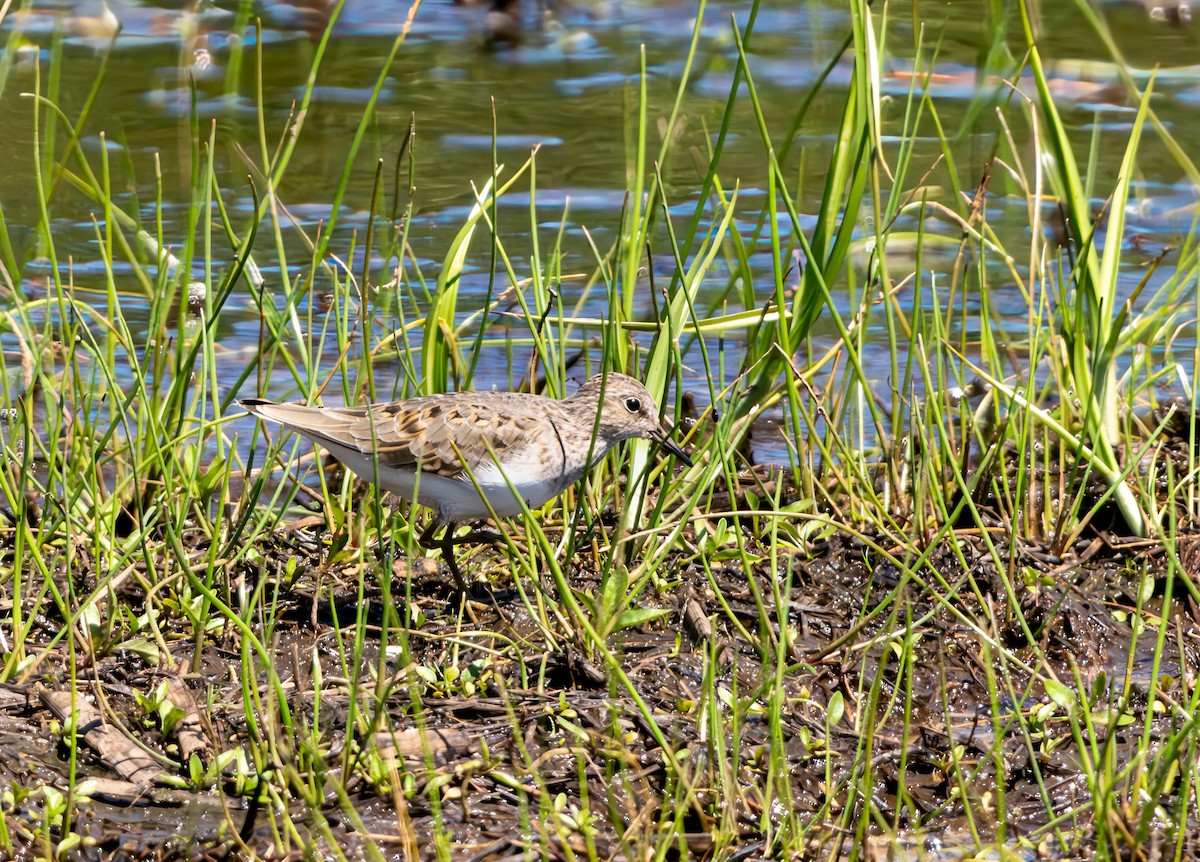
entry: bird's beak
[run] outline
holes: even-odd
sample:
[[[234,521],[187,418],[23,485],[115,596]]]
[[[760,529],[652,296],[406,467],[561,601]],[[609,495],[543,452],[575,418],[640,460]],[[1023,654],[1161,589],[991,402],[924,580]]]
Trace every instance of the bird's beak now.
[[[693,466],[693,462],[686,452],[676,443],[670,438],[665,430],[660,428],[657,439],[664,451],[674,456],[682,462],[685,466],[689,467]]]

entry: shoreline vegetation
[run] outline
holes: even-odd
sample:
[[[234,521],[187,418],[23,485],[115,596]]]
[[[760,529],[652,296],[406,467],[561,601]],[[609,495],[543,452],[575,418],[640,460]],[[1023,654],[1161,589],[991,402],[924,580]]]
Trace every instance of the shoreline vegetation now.
[[[56,102],[61,41],[46,49],[31,90],[38,247],[47,287],[31,293],[0,213],[1,357],[8,388],[0,469],[1,854],[20,859],[727,859],[1189,858],[1197,853],[1200,589],[1194,372],[1197,366],[1197,218],[1171,249],[1133,256],[1126,220],[1147,145],[1197,186],[1200,174],[1154,109],[1154,82],[1123,70],[1129,125],[1081,150],[1053,97],[1034,20],[1024,6],[991,22],[990,65],[1005,72],[974,114],[994,132],[982,173],[969,177],[928,83],[938,51],[919,37],[907,97],[884,96],[890,24],[882,5],[850,0],[844,48],[788,118],[764,115],[750,51],[759,5],[731,29],[737,59],[722,122],[682,142],[704,6],[670,106],[651,110],[645,56],[630,88],[629,185],[615,238],[585,262],[561,254],[566,217],[537,206],[537,154],[471,186],[475,200],[434,274],[411,254],[409,234],[421,170],[420,117],[374,166],[359,156],[406,27],[381,63],[330,209],[335,222],[353,172],[376,170],[370,219],[344,248],[334,222],[303,235],[282,191],[329,40],[316,41],[308,83],[285,124],[268,123],[259,105],[257,150],[239,149],[254,205],[233,207],[215,156],[227,148],[221,123],[191,122],[189,233],[167,238],[153,216],[164,204],[115,193],[108,149],[81,143],[104,72],[74,114]],[[588,373],[634,373],[678,424],[693,466],[671,471],[639,440],[614,451],[581,483],[538,511],[498,523],[503,545],[459,549],[464,575],[492,587],[490,598],[455,602],[445,563],[416,544],[432,515],[384,497],[302,441],[246,421],[234,400],[259,394],[354,404],[471,387],[481,367],[504,364],[514,385],[561,399]],[[55,206],[87,200],[104,264],[100,285],[76,286],[72,259],[55,249]],[[514,256],[496,225],[499,198],[528,192],[532,256]],[[727,176],[721,157],[730,134],[759,135],[759,176]],[[480,307],[459,300],[460,278],[479,249],[489,247],[494,286]],[[1001,278],[1021,291],[1028,317],[1014,332],[991,305],[988,287]],[[815,104],[838,113],[834,136],[801,154],[798,132]],[[226,349],[227,316],[240,304],[258,320],[255,351]],[[988,206],[999,196],[1025,202],[1027,226],[996,230]],[[694,188],[673,200],[660,171],[685,159],[697,166]],[[754,434],[782,435],[787,463],[752,464]],[[958,249],[948,272],[923,267],[930,244]],[[1097,170],[1098,150],[1121,138],[1119,176]],[[1079,19],[1112,49],[1104,22],[1082,1]],[[261,71],[262,57],[245,48],[228,66]],[[812,176],[824,184],[818,210],[801,204]],[[939,155],[920,160],[915,141],[934,137]],[[299,232],[307,259],[285,259]]]

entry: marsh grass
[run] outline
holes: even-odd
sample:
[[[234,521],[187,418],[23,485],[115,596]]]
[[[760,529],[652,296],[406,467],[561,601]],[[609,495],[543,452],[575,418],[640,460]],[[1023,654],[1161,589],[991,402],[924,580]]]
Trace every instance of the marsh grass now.
[[[267,856],[315,847],[331,858],[456,857],[466,845],[551,858],[726,856],[752,843],[765,855],[863,858],[886,842],[937,840],[970,853],[1138,855],[1151,840],[1180,858],[1192,832],[1197,694],[1190,668],[1195,621],[1195,423],[1153,402],[1164,380],[1193,404],[1196,231],[1184,237],[1167,278],[1126,290],[1122,218],[1150,110],[1146,89],[1118,178],[1076,160],[1028,28],[1029,87],[1001,99],[993,155],[973,199],[933,96],[918,74],[884,121],[881,71],[892,54],[885,14],[855,1],[845,48],[854,68],[844,91],[820,80],[792,117],[769,117],[757,97],[749,51],[758,7],[735,35],[739,61],[720,124],[699,164],[692,216],[676,217],[659,172],[678,152],[700,27],[663,126],[650,116],[644,57],[628,133],[630,189],[615,243],[569,263],[537,200],[537,156],[477,180],[474,203],[436,273],[424,272],[407,242],[419,163],[409,134],[376,175],[368,230],[303,235],[278,194],[326,43],[317,48],[307,93],[277,142],[260,122],[252,219],[233,216],[213,165],[222,130],[193,122],[189,232],[177,241],[118,206],[107,158],[79,147],[91,98],[74,118],[57,110],[53,65],[36,79],[37,151],[30,156],[41,207],[39,245],[51,272],[44,297],[28,297],[1,223],[9,292],[2,337],[8,414],[3,469],[4,680],[86,696],[185,793],[218,789],[223,808],[193,838]],[[415,544],[429,513],[384,499],[299,441],[237,419],[234,397],[262,389],[334,404],[471,387],[480,363],[503,363],[511,380],[563,397],[582,368],[639,372],[660,403],[679,409],[685,389],[707,403],[688,439],[696,466],[676,472],[637,443],[608,456],[578,488],[501,528],[503,547],[467,552],[468,575],[516,596],[487,603],[446,602],[445,579]],[[100,773],[83,726],[58,726],[68,762],[59,782],[10,781],[0,824],[4,851],[38,844],[48,856],[80,849],[90,804],[81,776]],[[105,278],[84,288],[56,252],[53,211],[68,193],[92,201]],[[802,159],[826,179],[811,228],[803,227],[809,191],[794,179],[794,141],[817,94],[841,101],[836,135]],[[186,677],[209,747],[185,754],[173,705],[157,692],[163,674]],[[747,111],[761,143],[762,177],[723,178],[720,154]],[[989,181],[1028,202],[1028,247],[1010,247],[988,219]],[[529,187],[532,255],[519,261],[496,226],[498,198]],[[776,472],[753,470],[742,453],[765,416],[780,421],[790,460]],[[252,356],[222,352],[217,324],[236,302],[254,311],[262,334]],[[457,290],[467,261],[489,243],[492,283],[482,308],[465,307]],[[1005,332],[987,290],[1000,277],[1016,285],[1029,306],[1024,329]],[[1052,189],[1071,239],[1061,248],[1042,227]],[[939,163],[919,163],[912,141],[935,129]],[[958,249],[948,270],[931,275],[924,258],[951,242]],[[371,99],[342,174],[341,200],[375,104]],[[739,201],[739,183],[768,189],[761,212]],[[1091,208],[1098,197],[1109,211],[1102,249]],[[400,262],[390,274],[345,263],[373,258]],[[936,53],[920,39],[914,68],[932,68]],[[674,261],[669,280],[651,279],[653,259]],[[764,272],[751,253],[766,244],[775,266]],[[576,278],[584,285],[573,306],[561,286]],[[1153,129],[1192,174],[1165,127]],[[1018,142],[1012,116],[1035,130]],[[810,337],[819,318],[835,338]],[[299,238],[309,260],[288,259]],[[467,727],[466,754],[451,738]]]

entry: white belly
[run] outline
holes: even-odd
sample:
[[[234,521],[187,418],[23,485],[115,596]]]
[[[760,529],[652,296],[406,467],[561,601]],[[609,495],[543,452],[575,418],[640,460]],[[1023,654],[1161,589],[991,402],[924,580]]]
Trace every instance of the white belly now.
[[[419,474],[376,464],[372,458],[356,451],[334,446],[330,450],[348,468],[366,480],[375,482],[377,470],[379,487],[410,501],[434,509],[445,521],[464,522],[491,517],[480,493],[484,495],[497,517],[511,517],[522,513],[521,504],[513,493],[514,487],[527,508],[537,508],[558,495],[580,478],[580,474],[564,474],[539,459],[524,458],[507,463],[503,472],[493,463],[484,464],[474,474],[474,482],[467,476],[450,478],[430,473]]]

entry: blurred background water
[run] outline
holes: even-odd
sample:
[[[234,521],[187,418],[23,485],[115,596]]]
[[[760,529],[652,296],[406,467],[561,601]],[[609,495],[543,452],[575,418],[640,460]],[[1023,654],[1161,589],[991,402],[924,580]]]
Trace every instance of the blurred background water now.
[[[332,226],[330,251],[359,270],[377,163],[393,189],[400,145],[414,122],[415,195],[408,235],[413,259],[430,282],[492,168],[493,116],[498,161],[514,169],[537,147],[536,221],[543,250],[564,230],[562,273],[588,273],[617,234],[629,179],[640,57],[644,49],[652,128],[670,113],[695,23],[696,3],[613,0],[558,4],[551,14],[527,0],[498,29],[496,11],[434,0],[422,3],[388,78],[338,211],[331,210],[350,144],[384,60],[410,12],[407,2],[348,0],[337,18],[294,157],[277,192],[289,218],[310,238]],[[165,244],[182,248],[192,190],[193,100],[202,139],[217,124],[216,175],[232,219],[250,219],[262,190],[247,180],[260,165],[257,52],[262,54],[261,108],[269,150],[285,135],[333,7],[319,1],[198,4],[79,1],[31,3],[3,17],[5,85],[0,96],[0,206],[20,272],[8,276],[27,297],[46,291],[47,268],[33,168],[37,138],[32,91],[50,95],[72,122],[105,71],[82,135],[85,154],[94,165],[107,153],[115,202],[152,228],[160,219]],[[994,106],[1009,94],[993,38],[1003,26],[1018,57],[1022,38],[1015,21],[988,15],[1016,4],[960,1],[889,4],[884,128],[899,134],[914,70],[928,64],[932,50],[917,60],[917,42],[936,48],[930,87],[945,131],[953,137],[959,182],[970,192],[1004,131]],[[1055,2],[1036,9],[1057,97],[1082,152],[1098,148],[1097,211],[1116,175],[1136,106],[1128,104],[1115,67],[1073,3]],[[798,106],[850,31],[850,15],[838,0],[764,1],[750,42],[751,68],[772,136],[780,146]],[[1177,4],[1102,5],[1130,65],[1158,69],[1154,109],[1194,161],[1200,157],[1200,30]],[[707,167],[702,158],[720,123],[737,63],[731,20],[746,28],[749,3],[713,1],[705,10],[697,63],[686,94],[680,145],[662,171],[677,229],[686,227]],[[1141,266],[1195,228],[1197,189],[1153,135],[1147,135],[1128,230],[1129,289],[1145,274]],[[849,69],[839,63],[805,119],[784,169],[801,191],[802,220],[816,209]],[[50,225],[59,261],[70,260],[71,280],[80,289],[105,287],[95,204],[64,185],[53,197]],[[765,203],[767,159],[746,99],[740,101],[719,174],[727,187],[740,182],[738,225],[752,227]],[[529,185],[526,181],[500,200],[498,229],[521,277],[528,277],[532,241]],[[999,169],[989,190],[988,221],[1014,249],[1028,248],[1028,202]],[[226,305],[218,333],[222,348],[236,353],[256,348],[260,332],[257,310],[241,290]],[[459,292],[462,314],[478,309],[496,279],[488,240],[474,241]],[[949,240],[924,250],[920,266],[934,284],[947,277],[958,253],[959,226],[933,213],[924,228]],[[988,299],[999,322],[1024,330],[1027,302],[996,262]],[[926,183],[949,185],[939,141],[931,125],[917,141],[913,164],[932,171]],[[279,255],[265,225],[254,251],[270,291],[280,285]],[[474,386],[510,386],[522,375],[522,363],[481,365]],[[286,258],[293,278],[311,270],[304,236],[284,231]],[[772,252],[765,238],[750,257],[762,299],[771,293]],[[192,278],[213,281],[231,264],[232,249],[215,248],[213,273],[194,260]],[[391,282],[397,261],[374,258],[369,271],[375,285]],[[707,299],[717,303],[732,277],[718,259]],[[133,297],[123,306],[136,327],[139,308],[129,268],[114,274]],[[653,263],[664,283],[674,266],[664,234]],[[295,398],[298,386],[290,378],[267,381],[268,395]],[[1019,146],[1029,132],[1019,110],[1004,113]],[[888,254],[898,271],[915,265],[898,242]],[[595,292],[581,310],[599,316],[607,300]],[[581,297],[576,281],[561,286],[568,309]],[[321,362],[326,372],[339,358],[332,342]],[[835,332],[819,320],[813,336],[831,341]],[[839,303],[851,308],[851,285],[840,285]],[[55,35],[62,36],[63,62],[53,63]],[[1154,279],[1166,278],[1173,263],[1168,254]],[[784,453],[767,442],[760,455],[767,459]],[[684,376],[699,381],[703,368],[697,362]]]

